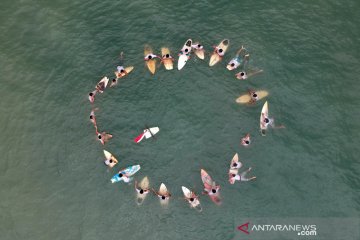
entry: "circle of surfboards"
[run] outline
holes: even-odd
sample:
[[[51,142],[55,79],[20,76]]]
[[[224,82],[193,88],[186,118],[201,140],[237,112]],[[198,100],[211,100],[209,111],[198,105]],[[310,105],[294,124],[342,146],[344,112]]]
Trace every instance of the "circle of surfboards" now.
[[[197,42],[193,43],[191,39],[188,39],[180,50],[178,62],[178,70],[181,70],[186,64],[190,56],[192,50],[199,59],[204,59],[205,52],[202,46]],[[221,201],[219,190],[220,188],[205,170],[201,169],[200,174],[204,187],[204,191],[214,203],[220,205]],[[155,74],[156,68],[156,58],[160,58],[166,70],[173,70],[173,59],[168,48],[162,46],[161,51],[161,57],[156,56],[146,61],[147,67],[152,74]],[[110,179],[112,183],[124,181],[130,182],[133,176],[141,169],[140,165],[132,165],[121,170]],[[224,39],[216,46],[210,58],[209,66],[213,66],[221,61],[229,46],[229,39]],[[195,193],[182,185],[182,191],[191,208],[193,208],[200,212],[203,211],[199,200]],[[234,58],[227,64],[227,69],[232,70],[241,65],[245,60],[245,50],[242,46]],[[153,190],[159,197],[161,205],[167,206],[171,195],[164,183],[161,183],[158,191]],[[141,142],[143,139],[154,138],[160,129],[157,127],[150,128],[146,126],[142,133],[133,140],[137,143]],[[263,123],[268,116],[268,104],[266,100],[263,106],[260,116],[260,130],[262,135],[265,136],[265,132],[267,128]],[[110,87],[116,86],[118,80],[128,75],[135,67],[129,66],[120,72],[114,72],[116,78],[110,83]],[[109,168],[113,168],[119,161],[110,152],[103,150],[105,157],[105,163]],[[109,84],[109,78],[103,77],[95,87],[96,91],[102,93]],[[251,103],[252,98],[249,93],[242,95],[236,99],[236,102],[242,104]],[[144,190],[149,190],[149,180],[146,175],[137,186],[135,183],[135,188],[139,187]],[[142,194],[138,191],[137,196],[137,204],[141,205],[148,194]],[[268,95],[268,91],[263,90],[256,91],[258,97],[256,101],[260,100]],[[145,45],[144,56],[154,55],[152,49],[149,45]],[[238,156],[236,153],[230,164],[238,163],[241,167],[243,165],[238,160]],[[241,55],[244,59],[239,59]],[[215,193],[211,191],[216,190]],[[233,62],[236,64],[231,64]]]

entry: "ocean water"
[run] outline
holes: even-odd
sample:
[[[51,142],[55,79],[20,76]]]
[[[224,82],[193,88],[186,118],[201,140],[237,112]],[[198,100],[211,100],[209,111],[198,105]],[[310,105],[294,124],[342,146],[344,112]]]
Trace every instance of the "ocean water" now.
[[[358,1],[206,1],[189,2],[179,1],[77,1],[21,1],[2,1],[0,12],[0,93],[1,97],[0,138],[0,239],[186,239],[236,239],[236,226],[243,224],[237,219],[258,217],[293,218],[360,217],[359,138],[359,78],[360,6]],[[175,57],[187,38],[202,42],[207,53],[204,61],[193,56],[182,70],[165,71],[161,65],[153,77],[146,68],[143,59],[144,44],[149,44],[159,55],[161,47],[169,47]],[[150,195],[140,207],[136,205],[133,185],[110,183],[110,179],[120,168],[139,163],[142,168],[135,178],[149,177],[151,186],[156,189],[163,181],[173,195],[168,208],[162,208],[155,196]],[[124,53],[123,65],[134,65],[134,71],[112,88],[97,96],[93,107],[100,108],[96,113],[99,130],[113,133],[114,138],[103,147],[97,140],[94,129],[88,118],[92,107],[86,96],[104,75],[112,78],[118,64],[120,51]],[[200,196],[204,211],[198,214],[182,199],[181,186],[187,186],[199,193],[203,190],[199,173],[202,167],[221,185],[222,206],[215,206],[207,196]],[[270,115],[274,116],[277,124],[284,124],[286,129],[271,129],[264,138],[259,134],[259,116],[264,100],[250,106],[236,104],[235,99],[249,89],[267,89]],[[245,81],[239,81],[224,67],[243,44],[251,54],[250,66],[261,68],[264,72]],[[245,167],[252,167],[256,181],[231,185],[226,181],[229,162],[236,151]],[[208,63],[212,47],[225,38],[230,39],[230,46],[221,63],[209,68]],[[136,145],[133,141],[145,125],[161,127],[156,140],[148,139]],[[103,148],[118,157],[119,163],[113,170],[107,170],[103,163]],[[242,147],[238,142],[247,133],[251,133],[252,143],[249,148]]]

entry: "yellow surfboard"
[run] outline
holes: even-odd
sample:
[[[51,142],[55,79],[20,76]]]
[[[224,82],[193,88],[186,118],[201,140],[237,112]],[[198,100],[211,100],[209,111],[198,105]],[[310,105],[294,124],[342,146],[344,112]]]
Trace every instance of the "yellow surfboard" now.
[[[151,59],[147,61],[146,60],[146,64],[149,70],[152,74],[155,74],[156,68],[156,59]],[[144,53],[144,57],[145,57],[149,54],[153,54],[153,50],[152,49],[149,45],[145,45]]]
[[[209,66],[213,66],[219,62],[220,60],[221,62],[222,57],[215,51],[214,51],[210,59]],[[225,39],[221,41],[217,47],[218,49],[222,49],[224,54],[227,50],[229,46],[229,40],[227,39]]]
[[[238,103],[243,104],[251,103],[251,99],[252,99],[249,93],[245,93],[247,94],[242,95],[236,99],[237,104]],[[268,92],[264,90],[258,90],[260,91],[255,91],[258,97],[258,100],[256,101],[260,100],[265,97],[268,96]]]
[[[121,78],[129,74],[134,68],[133,66],[128,66],[130,67],[126,67],[125,70],[124,68],[125,72],[121,73],[117,71],[114,72],[114,73],[116,77],[117,78]]]
[[[168,48],[164,47],[162,48],[161,49],[161,53],[162,61],[164,65],[167,70],[172,70],[173,68],[173,59],[169,58],[168,59],[166,55],[170,56],[170,50]]]

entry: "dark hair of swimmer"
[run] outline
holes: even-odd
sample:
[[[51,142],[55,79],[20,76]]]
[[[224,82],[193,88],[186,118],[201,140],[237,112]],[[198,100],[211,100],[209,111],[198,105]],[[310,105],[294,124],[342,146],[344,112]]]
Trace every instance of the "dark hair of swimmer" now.
[[[108,161],[111,163],[114,161],[111,159]]]
[[[168,54],[166,54],[166,58],[169,58],[171,56]]]
[[[266,122],[264,123],[269,123],[269,119],[267,118],[266,117],[264,121]]]
[[[223,49],[219,49],[220,54],[222,51],[223,53]]]
[[[151,54],[148,58],[148,59],[152,59],[152,58]]]
[[[164,200],[165,198],[165,196],[161,196],[161,199]]]
[[[140,191],[140,194],[142,194],[144,193],[143,189],[140,189],[139,193]]]
[[[200,48],[201,46],[201,44],[196,45]]]
[[[234,161],[233,166],[236,167],[237,165],[236,161],[235,163]]]
[[[124,174],[120,173],[117,175],[121,178],[123,175]]]
[[[253,93],[253,97],[255,97],[256,99],[257,95],[256,93],[255,93]]]
[[[193,200],[194,202],[194,198],[190,198],[191,203]]]
[[[90,91],[89,96],[93,96],[93,92],[91,92]]]
[[[112,82],[116,82],[116,79],[113,79]]]
[[[212,189],[212,193],[216,193],[216,189]]]
[[[244,142],[247,144],[249,144],[249,141],[247,140]]]
[[[232,173],[232,177],[235,177],[237,175],[233,174]]]
[[[243,72],[241,72],[240,75],[243,76],[246,74]]]
[[[185,49],[185,52],[188,52],[188,49]]]
[[[125,72],[124,69],[120,69],[122,70],[119,72],[124,73]]]
[[[98,137],[100,139],[103,137],[99,134]]]
[[[93,115],[90,115],[90,119],[93,119]]]
[[[232,68],[235,64],[233,63],[231,63]]]

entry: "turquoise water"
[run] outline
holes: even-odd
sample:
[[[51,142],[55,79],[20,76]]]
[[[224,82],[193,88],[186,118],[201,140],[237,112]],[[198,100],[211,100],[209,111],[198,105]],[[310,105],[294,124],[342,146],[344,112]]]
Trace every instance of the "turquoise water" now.
[[[0,10],[0,49],[1,93],[0,180],[0,225],[1,239],[182,239],[230,239],[234,238],[239,217],[359,217],[360,210],[358,145],[359,137],[359,45],[360,35],[358,14],[360,7],[358,1],[315,1],[294,2],[262,1],[250,2],[226,1],[187,3],[180,1],[3,1]],[[143,63],[143,46],[149,43],[158,54],[163,46],[169,47],[175,56],[188,37],[202,42],[207,52],[224,38],[230,39],[230,47],[222,62],[212,68],[208,67],[209,56],[203,61],[193,56],[183,70],[165,71],[161,66],[152,77]],[[109,183],[111,177],[119,168],[138,163],[142,168],[135,178],[149,177],[151,186],[157,188],[163,181],[174,196],[166,210],[154,196],[149,196],[141,207],[136,206],[133,186]],[[86,96],[105,74],[112,78],[120,51],[124,51],[124,66],[135,65],[134,71],[115,88],[108,89],[101,95],[96,96],[97,119],[100,130],[111,132],[115,136],[104,148],[97,140],[88,116],[92,108]],[[191,209],[181,198],[181,186],[185,185],[201,192],[200,168],[204,168],[222,187],[223,204],[218,207],[205,196],[200,197],[204,210],[200,214]],[[270,113],[278,124],[284,124],[287,128],[270,130],[265,138],[260,135],[258,129],[262,101],[253,106],[237,105],[234,100],[249,89],[267,89]],[[251,65],[264,69],[264,73],[244,81],[239,81],[224,67],[242,44],[251,52]],[[256,181],[231,185],[227,183],[227,167],[236,151],[246,167],[252,166]],[[145,124],[161,127],[156,141],[145,140],[140,144],[133,143],[133,138],[140,133]],[[107,171],[103,164],[103,148],[111,152],[121,161],[115,169]],[[239,139],[249,132],[252,136],[252,145],[246,149],[239,145]]]

